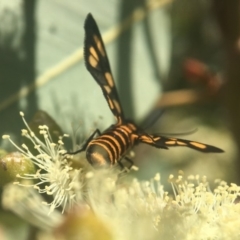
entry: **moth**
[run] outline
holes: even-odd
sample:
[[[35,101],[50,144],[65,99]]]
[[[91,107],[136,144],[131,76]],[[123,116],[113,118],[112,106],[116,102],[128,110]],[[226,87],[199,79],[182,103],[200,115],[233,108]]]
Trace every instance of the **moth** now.
[[[83,151],[86,151],[86,157],[90,164],[96,167],[112,166],[117,163],[123,167],[121,161],[123,158],[130,162],[131,166],[133,165],[133,161],[126,156],[131,148],[140,143],[144,143],[160,149],[167,149],[171,147],[187,147],[205,153],[220,153],[224,151],[217,147],[194,141],[171,137],[167,137],[156,134],[149,134],[147,133],[132,121],[126,119],[120,102],[111,70],[106,50],[98,27],[92,15],[89,13],[86,18],[84,26],[85,31],[84,54],[84,58],[86,67],[100,87],[111,111],[116,119],[116,123],[107,128],[106,130],[101,133],[97,128],[80,148],[80,149],[70,154],[76,154]]]

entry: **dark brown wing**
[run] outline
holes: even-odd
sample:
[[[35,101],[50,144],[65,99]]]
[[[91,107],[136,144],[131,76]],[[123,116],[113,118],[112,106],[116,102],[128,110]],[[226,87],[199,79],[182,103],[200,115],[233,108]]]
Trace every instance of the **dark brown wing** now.
[[[91,14],[88,14],[86,18],[84,27],[85,31],[84,53],[85,63],[88,70],[92,75],[96,81],[100,86],[106,99],[111,110],[117,120],[117,124],[120,125],[124,122],[124,117],[121,105],[115,85],[114,80],[112,75],[108,58],[102,38],[97,25],[94,19]]]
[[[157,148],[160,148],[167,149],[170,147],[177,147],[175,146],[182,147],[187,147],[201,152],[208,153],[219,153],[224,152],[223,150],[214,146],[194,141],[177,138],[170,138],[162,136],[157,135],[145,134],[141,134],[139,137],[140,142],[148,144]]]

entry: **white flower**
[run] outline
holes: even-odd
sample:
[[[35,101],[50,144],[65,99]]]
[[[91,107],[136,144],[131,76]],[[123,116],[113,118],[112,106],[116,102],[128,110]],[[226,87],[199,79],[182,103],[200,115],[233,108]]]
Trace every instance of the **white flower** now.
[[[63,148],[62,136],[57,143],[53,143],[52,139],[47,126],[39,126],[40,133],[44,138],[44,142],[37,138],[26,122],[24,118],[24,114],[21,112],[20,114],[27,128],[22,130],[22,135],[27,138],[31,141],[34,147],[38,151],[37,155],[32,154],[28,147],[24,143],[21,148],[13,142],[9,136],[3,136],[3,138],[7,138],[17,149],[20,152],[26,157],[31,159],[38,169],[35,174],[25,174],[22,176],[18,175],[18,178],[29,180],[33,180],[37,182],[32,185],[28,185],[17,182],[16,184],[24,186],[32,186],[37,189],[41,193],[45,193],[53,196],[53,201],[50,203],[45,203],[51,206],[49,212],[51,212],[56,208],[60,206],[62,207],[62,213],[66,208],[70,208],[74,204],[78,202],[82,199],[81,188],[82,190],[82,183],[78,180],[81,176],[81,169],[73,169],[71,165],[63,155],[65,151]]]
[[[30,220],[34,219],[43,225],[42,229],[50,229],[61,228],[62,239],[67,239],[68,234],[59,222],[63,221],[71,233],[76,235],[76,239],[80,239],[83,234],[89,233],[97,239],[99,230],[103,225],[115,240],[128,240],[132,239],[145,240],[165,239],[172,240],[176,239],[187,240],[236,240],[240,239],[240,205],[236,201],[240,194],[240,187],[235,184],[228,185],[225,181],[216,181],[217,187],[211,191],[206,177],[192,176],[185,178],[182,172],[176,177],[170,175],[169,180],[173,190],[173,196],[164,191],[164,187],[161,183],[159,174],[148,181],[144,181],[128,178],[126,174],[119,175],[117,168],[109,168],[98,170],[86,171],[85,167],[81,168],[74,168],[67,159],[62,156],[63,146],[62,139],[56,144],[52,142],[47,126],[41,126],[40,131],[44,138],[44,142],[40,141],[30,129],[23,118],[28,130],[22,130],[23,135],[31,140],[38,152],[36,156],[30,152],[27,146],[18,147],[10,138],[5,136],[25,156],[31,159],[39,170],[34,174],[27,174],[18,177],[24,180],[35,180],[34,188],[40,193],[46,193],[53,196],[53,202],[47,203],[51,208],[41,208],[42,199],[34,189],[22,191],[19,197],[9,194],[8,188],[4,189],[3,207],[11,209],[22,217],[30,216]],[[69,218],[58,214],[55,209],[59,206],[64,210],[72,207],[78,205],[80,210],[75,212],[76,218],[71,216],[71,212],[67,213]],[[23,182],[19,182],[17,187],[29,185]],[[76,227],[79,222],[82,224],[81,228]],[[89,214],[89,218],[83,218]],[[46,227],[45,221],[49,221]],[[84,220],[88,219],[87,224]],[[50,216],[46,214],[51,212]]]
[[[90,206],[98,218],[102,219],[112,231],[116,239],[136,239],[140,240],[151,239],[192,239],[196,240],[219,239],[240,239],[240,235],[238,230],[240,226],[240,221],[239,217],[240,211],[240,205],[235,203],[236,198],[240,195],[240,188],[234,184],[228,185],[225,182],[219,181],[217,187],[212,192],[209,186],[206,177],[192,176],[185,178],[182,174],[177,177],[171,176],[169,180],[175,193],[175,197],[170,197],[161,184],[159,174],[149,181],[140,181],[136,179],[130,180],[123,178],[118,179],[110,169],[105,171],[97,172],[88,180],[88,201]]]
[[[182,174],[176,178],[171,175],[169,179],[175,192],[175,198],[172,203],[176,206],[173,211],[177,221],[173,224],[171,224],[171,229],[175,232],[181,233],[179,230],[177,232],[175,226],[180,227],[183,235],[179,235],[180,239],[240,239],[240,234],[237,230],[240,226],[239,213],[240,215],[240,205],[235,202],[240,194],[240,187],[235,184],[228,185],[223,181],[216,181],[217,186],[212,192],[205,176],[201,178],[198,175],[194,176],[189,176],[186,180]]]

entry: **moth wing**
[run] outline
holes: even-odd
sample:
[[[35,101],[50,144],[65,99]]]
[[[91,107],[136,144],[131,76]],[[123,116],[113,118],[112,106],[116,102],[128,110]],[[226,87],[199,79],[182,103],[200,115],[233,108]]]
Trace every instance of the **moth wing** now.
[[[112,112],[117,120],[117,124],[120,125],[124,122],[124,116],[121,104],[119,99],[114,80],[112,75],[110,66],[107,54],[100,32],[96,23],[94,19],[91,14],[88,14],[85,23],[84,27],[85,31],[84,54],[85,63],[88,70],[94,78],[101,88],[107,102]]]
[[[210,145],[194,141],[184,139],[176,138],[170,138],[162,136],[156,135],[146,134],[142,134],[139,138],[140,142],[148,144],[157,148],[160,148],[167,149],[170,147],[187,147],[201,152],[208,153],[219,153],[224,152],[223,150],[217,147]]]

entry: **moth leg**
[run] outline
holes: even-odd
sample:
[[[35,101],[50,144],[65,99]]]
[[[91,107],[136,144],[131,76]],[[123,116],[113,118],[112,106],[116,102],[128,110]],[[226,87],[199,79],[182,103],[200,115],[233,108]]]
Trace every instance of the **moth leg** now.
[[[125,167],[127,170],[130,170],[134,163],[131,159],[125,156],[123,158],[118,161],[118,163],[121,168],[122,171]],[[121,161],[123,160],[123,159],[130,163],[130,165],[126,167],[124,165]]]
[[[121,170],[124,170],[125,166],[124,168],[123,162],[122,164],[119,160],[118,162],[119,167],[120,165]]]
[[[128,162],[131,164],[128,166],[129,171],[131,169],[134,164],[134,162],[129,158],[125,156],[124,159]]]
[[[81,148],[74,152],[68,152],[65,154],[74,155],[83,151],[85,151],[90,141],[91,142],[92,140],[95,136],[96,135],[100,136],[101,134],[100,130],[98,129],[96,129],[89,137],[81,147]]]

